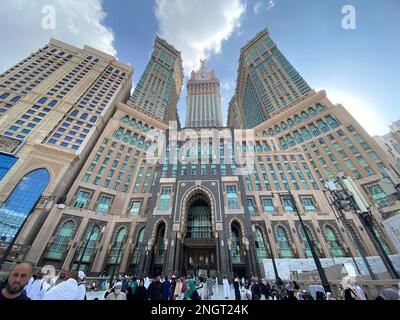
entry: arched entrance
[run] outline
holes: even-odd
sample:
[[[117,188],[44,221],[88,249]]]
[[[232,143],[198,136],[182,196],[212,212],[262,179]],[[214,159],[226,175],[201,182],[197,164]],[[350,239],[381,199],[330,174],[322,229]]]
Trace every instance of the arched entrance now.
[[[184,209],[185,211],[186,228],[183,232],[183,251],[181,265],[181,270],[185,273],[190,273],[199,276],[215,276],[217,273],[217,265],[216,243],[213,232],[212,205],[212,201],[207,193],[202,190],[198,190],[189,197]]]

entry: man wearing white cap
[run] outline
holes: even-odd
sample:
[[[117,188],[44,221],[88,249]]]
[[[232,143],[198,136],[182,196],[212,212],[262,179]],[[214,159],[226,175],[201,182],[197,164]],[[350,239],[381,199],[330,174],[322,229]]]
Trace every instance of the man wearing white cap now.
[[[85,279],[85,275],[83,271],[79,271],[78,274],[78,294],[76,300],[86,300],[86,294]]]
[[[107,295],[106,300],[126,300],[126,294],[121,290],[122,288],[122,282],[118,281],[120,282],[116,282],[113,287],[113,292]]]

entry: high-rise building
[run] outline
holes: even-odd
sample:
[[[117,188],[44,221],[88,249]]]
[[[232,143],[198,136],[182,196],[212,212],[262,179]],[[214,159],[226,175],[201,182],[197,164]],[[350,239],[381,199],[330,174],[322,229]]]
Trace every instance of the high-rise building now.
[[[210,71],[206,70],[206,60],[201,60],[201,68],[197,72],[192,71],[191,76],[187,83],[187,97],[186,102],[187,106],[186,113],[186,119],[185,126],[194,128],[205,127],[222,127],[221,101],[220,90],[220,85],[219,81],[216,77],[214,70]]]
[[[33,237],[40,228],[52,205],[63,197],[75,178],[92,147],[113,113],[117,102],[127,100],[131,86],[132,68],[118,61],[114,57],[87,46],[81,49],[51,38],[48,45],[31,54],[29,57],[5,72],[0,77],[0,96],[1,106],[0,131],[0,202],[0,236],[3,241],[11,241],[27,215],[32,214],[20,236],[21,243],[28,243],[34,239],[25,239],[28,233]]]
[[[154,48],[151,57],[141,78],[134,91],[129,103],[145,114],[155,118],[167,124],[171,121],[179,121],[176,107],[181,90],[183,78],[183,71],[181,55],[179,51],[169,44],[163,39],[156,37]]]
[[[72,185],[59,192],[66,197],[55,206],[42,196],[17,241],[17,245],[29,247],[16,258],[30,260],[39,266],[53,265],[57,270],[64,266],[81,269],[93,277],[105,270],[110,274],[123,272],[136,275],[184,273],[212,276],[257,276],[271,279],[275,277],[271,261],[279,261],[279,273],[283,279],[290,277],[291,266],[296,263],[296,270],[314,270],[315,266],[304,230],[308,233],[319,257],[324,260],[324,265],[350,263],[361,255],[376,256],[378,252],[356,214],[346,213],[346,226],[338,220],[324,189],[324,182],[344,172],[354,180],[369,203],[373,215],[375,231],[386,252],[395,260],[398,251],[380,224],[385,213],[396,212],[400,207],[399,198],[380,189],[381,169],[393,173],[390,160],[374,141],[341,105],[332,105],[324,91],[313,92],[282,55],[264,30],[242,49],[236,91],[229,105],[227,127],[222,127],[220,116],[206,117],[208,95],[215,94],[218,103],[219,90],[208,85],[211,78],[218,87],[215,75],[205,69],[204,61],[200,70],[193,73],[188,85],[186,128],[182,129],[168,126],[168,121],[176,117],[182,77],[179,53],[163,39],[156,38],[155,50],[134,94],[128,102],[119,101],[112,116],[98,136],[88,138],[94,144],[89,148],[87,157],[77,160],[77,173],[72,179]],[[75,156],[73,147],[50,142],[60,126],[55,126],[43,133],[41,150],[58,150],[48,156],[58,162],[62,151]],[[158,87],[165,84],[162,77],[167,71],[177,76],[173,94]],[[55,195],[52,184],[43,184],[43,196]],[[168,62],[168,55],[176,54],[176,63],[168,69],[160,61]],[[26,171],[22,171],[13,184],[2,188],[10,192]],[[164,113],[156,102],[166,92]],[[16,121],[12,119],[1,128],[14,133],[8,126]],[[381,269],[377,259],[371,259],[375,270]],[[262,56],[265,70],[256,71]],[[238,132],[234,129],[250,127],[255,129]],[[299,214],[302,218],[306,229],[301,228]],[[30,168],[39,168],[39,159]],[[362,244],[355,246],[355,238]],[[35,190],[30,186],[23,190]]]
[[[243,105],[241,117],[245,128],[252,128],[265,121],[283,110],[292,106],[311,92],[310,87],[281,52],[270,37],[267,28],[260,32],[241,49],[239,61],[239,72],[237,82],[236,98],[239,105]]]

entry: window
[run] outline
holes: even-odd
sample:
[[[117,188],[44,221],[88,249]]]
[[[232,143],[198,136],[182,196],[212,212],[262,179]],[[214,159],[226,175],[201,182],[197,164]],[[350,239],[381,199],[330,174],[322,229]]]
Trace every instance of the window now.
[[[274,213],[275,212],[275,208],[273,203],[273,199],[271,198],[264,198],[262,199],[264,212],[270,213]]]
[[[324,234],[327,241],[330,247],[330,251],[332,256],[335,257],[344,257],[345,255],[343,250],[332,227],[328,226],[327,225],[324,229]]]
[[[11,241],[22,224],[25,218],[35,205],[50,181],[50,174],[46,169],[42,168],[30,172],[22,178],[13,190],[5,202],[1,205],[0,210],[0,235],[0,240],[7,242]]]
[[[302,200],[304,207],[307,213],[308,212],[315,212],[316,210],[313,199],[310,197],[303,197]]]
[[[284,209],[285,212],[294,212],[295,210],[294,211],[294,206],[291,198],[284,197],[283,199],[282,197],[282,202]]]
[[[66,252],[67,248],[75,229],[75,225],[72,221],[68,221],[63,224],[59,229],[55,237],[47,254],[47,258],[61,260]]]
[[[160,201],[160,205],[159,209],[162,211],[167,211],[169,208],[170,197],[171,191],[171,187],[169,186],[163,186],[161,189]]]
[[[255,240],[256,254],[259,261],[261,261],[261,259],[265,259],[268,258],[267,250],[265,246],[265,244],[261,230],[258,228],[256,228],[255,236]]]
[[[103,195],[102,194],[96,208],[96,213],[104,215],[108,213],[110,207],[113,199],[111,196]]]
[[[191,174],[192,176],[196,176],[197,174],[197,166],[192,164],[191,167]]]
[[[237,209],[239,208],[237,191],[235,185],[228,185],[227,187],[226,185],[227,193],[227,203],[228,209]]]
[[[139,215],[140,213],[141,201],[139,200],[133,200],[131,204],[131,207],[129,213],[130,216],[135,215]]]
[[[248,210],[250,215],[253,215],[255,212],[254,202],[253,199],[249,198],[247,200],[246,198],[247,206]]]
[[[286,230],[285,232],[284,228],[279,226],[276,231],[277,234],[277,238],[279,246],[280,256],[282,258],[292,258],[294,257],[293,252],[290,245],[287,235]]]

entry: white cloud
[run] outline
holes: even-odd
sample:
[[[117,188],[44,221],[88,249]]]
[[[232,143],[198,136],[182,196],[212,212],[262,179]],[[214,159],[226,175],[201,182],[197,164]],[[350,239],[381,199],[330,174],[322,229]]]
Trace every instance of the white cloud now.
[[[100,50],[113,55],[117,53],[113,45],[114,37],[112,30],[104,25],[103,21],[106,15],[102,7],[101,0],[70,0],[66,1],[60,0],[3,0],[0,9],[0,30],[2,30],[2,45],[0,67],[0,72],[4,71],[27,56],[32,52],[45,45],[49,41],[50,37],[69,43],[78,47],[82,47],[86,44]],[[47,15],[42,13],[42,8],[47,5],[54,6],[55,10],[55,29],[46,29],[42,28],[42,19]]]
[[[254,5],[253,11],[254,9],[254,14],[258,15],[260,13],[260,9],[261,9],[262,4],[260,1],[258,2]]]
[[[253,6],[254,14],[256,15],[260,14],[263,6],[264,6],[262,2],[260,1],[259,1]],[[267,5],[266,7],[266,11],[270,10],[271,9],[275,6],[275,1],[273,0],[269,0]]]
[[[232,34],[235,29],[240,27],[240,20],[242,15],[245,11],[245,3],[239,0],[156,0],[155,14],[159,22],[159,35],[164,38],[182,52],[182,55],[185,74],[189,74],[193,70],[197,70],[200,65],[199,60],[206,58],[212,53],[219,53],[221,49],[222,40],[227,40]]]

